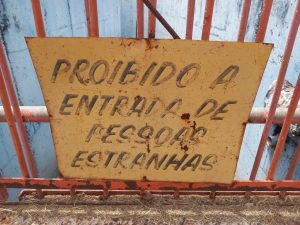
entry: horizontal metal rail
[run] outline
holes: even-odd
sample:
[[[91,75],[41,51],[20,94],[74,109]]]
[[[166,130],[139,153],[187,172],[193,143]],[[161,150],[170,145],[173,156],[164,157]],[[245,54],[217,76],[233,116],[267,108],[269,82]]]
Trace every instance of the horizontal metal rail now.
[[[21,113],[22,117],[25,122],[49,122],[49,116],[47,112],[47,110],[45,106],[20,106]],[[253,124],[258,123],[265,123],[268,113],[268,109],[266,108],[253,108],[250,114],[248,122]],[[286,116],[288,108],[278,108],[276,111],[273,121],[274,124],[282,124]],[[297,109],[294,115],[292,122],[294,124],[300,124],[300,109]],[[0,106],[0,122],[7,122],[5,117],[5,113],[3,108],[4,107]]]
[[[0,178],[0,187],[13,188],[23,188],[30,189],[34,188],[47,189],[70,189],[74,188],[78,189],[103,190],[175,190],[187,190],[210,191],[300,191],[300,181],[292,180],[275,181],[261,180],[252,181],[248,180],[239,180],[235,181],[231,184],[202,183],[161,182],[155,181],[127,181],[97,180],[75,179],[55,179],[33,178]]]
[[[79,189],[74,192],[68,189],[42,189],[42,197],[49,195],[62,195],[62,196],[75,194],[83,194],[93,196],[100,196],[107,197],[117,195],[142,195],[141,190],[97,190],[83,189]],[[176,196],[176,194],[181,195],[211,195],[212,191],[192,191],[194,190],[187,191],[165,190],[146,190],[152,194],[167,195],[172,195]],[[234,195],[245,195],[246,191],[215,191],[215,196]],[[280,195],[283,191],[252,191],[251,194],[254,195]],[[19,199],[22,199],[24,196],[29,195],[36,194],[36,189],[23,189],[19,195]],[[284,191],[284,196],[285,195],[299,195],[300,193],[299,191]],[[39,202],[34,202],[37,203]]]

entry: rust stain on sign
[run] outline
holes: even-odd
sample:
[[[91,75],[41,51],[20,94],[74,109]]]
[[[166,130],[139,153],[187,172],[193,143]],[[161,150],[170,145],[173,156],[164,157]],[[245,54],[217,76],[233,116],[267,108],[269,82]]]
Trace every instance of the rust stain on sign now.
[[[233,179],[244,129],[265,67],[272,47],[266,44],[170,40],[156,40],[108,38],[26,38],[27,42],[43,93],[50,118],[50,123],[56,150],[59,172],[66,178],[93,178],[139,180],[146,176],[148,180],[166,181],[209,182],[230,183]]]

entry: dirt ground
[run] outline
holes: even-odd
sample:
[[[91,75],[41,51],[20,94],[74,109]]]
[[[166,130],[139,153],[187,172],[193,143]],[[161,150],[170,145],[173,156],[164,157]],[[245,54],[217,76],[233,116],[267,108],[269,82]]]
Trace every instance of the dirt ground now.
[[[252,196],[249,200],[242,197],[218,196],[213,200],[206,196],[182,196],[178,199],[175,199],[171,196],[156,196],[150,201],[141,200],[138,196],[112,196],[107,201],[95,196],[94,197],[81,195],[73,199],[69,197],[57,196],[48,196],[42,200],[38,200],[28,196],[18,204],[0,205],[0,225],[13,224],[72,224],[88,224],[99,225],[106,224],[110,225],[119,224],[125,224],[129,225],[138,224],[180,224],[184,225],[201,224],[300,224],[300,197],[292,196],[287,196],[284,201],[275,196]]]

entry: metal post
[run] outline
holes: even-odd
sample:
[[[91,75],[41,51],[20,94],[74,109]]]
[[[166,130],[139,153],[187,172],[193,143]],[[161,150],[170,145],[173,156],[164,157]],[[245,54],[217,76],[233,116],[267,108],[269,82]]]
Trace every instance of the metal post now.
[[[200,39],[205,40],[209,40],[210,32],[211,28],[212,20],[214,5],[214,0],[206,0],[205,12],[203,24],[202,38]]]
[[[195,4],[195,0],[189,0],[188,3],[187,11],[187,15],[186,32],[186,39],[192,40],[190,39],[192,39],[193,29],[194,18]]]
[[[238,37],[238,41],[243,42],[244,42],[246,30],[248,21],[249,15],[251,4],[251,0],[244,0],[242,15],[240,24]]]
[[[257,31],[256,39],[255,41],[259,43],[264,41],[266,31],[269,19],[272,6],[273,2],[273,0],[264,0],[263,8],[262,11],[258,28],[258,33]]]
[[[144,38],[144,7],[143,0],[137,0],[137,35],[136,33],[137,38]]]
[[[154,13],[152,11],[147,4],[151,5],[154,9],[156,9],[157,1],[158,0],[150,0],[149,3],[148,3],[144,1],[144,2],[150,10],[149,9],[148,16],[148,38],[155,38],[156,22],[156,17]]]
[[[97,0],[85,0],[85,4],[86,16],[87,21],[88,33],[89,37],[99,37],[98,17],[97,6]]]
[[[36,30],[37,34],[37,36],[41,37],[45,37],[46,35],[43,20],[42,13],[41,9],[40,0],[33,0],[31,1],[32,5],[33,13],[34,17]]]

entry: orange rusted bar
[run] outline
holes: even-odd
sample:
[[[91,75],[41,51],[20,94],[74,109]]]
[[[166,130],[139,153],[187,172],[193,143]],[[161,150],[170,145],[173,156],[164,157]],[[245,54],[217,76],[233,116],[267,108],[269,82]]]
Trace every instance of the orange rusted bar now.
[[[141,181],[96,180],[76,179],[60,179],[58,178],[54,179],[32,178],[17,178],[12,177],[8,178],[0,178],[0,188],[5,186],[8,188],[26,188],[30,189],[34,188],[49,189],[67,189],[74,188],[78,189],[103,190],[163,190],[168,191],[175,190],[182,191],[186,190],[203,191],[300,191],[300,181],[298,180],[271,181],[261,180],[262,181],[237,180],[230,184],[204,183],[194,183],[172,182]]]
[[[153,12],[150,11],[152,10],[149,10],[148,15],[148,37],[151,38],[155,38],[156,22],[156,18]],[[151,5],[155,8],[156,8],[157,2],[157,0],[150,0]]]
[[[195,4],[195,0],[190,0],[188,1],[187,14],[186,31],[186,39],[192,40],[190,39],[192,39],[193,29],[194,18]]]
[[[85,0],[85,4],[86,16],[87,21],[88,33],[89,37],[99,37],[98,17],[97,6],[97,0]]]
[[[136,33],[137,38],[144,38],[144,7],[143,0],[137,0],[137,35]]]
[[[256,39],[255,41],[259,43],[264,41],[266,31],[269,19],[272,6],[273,2],[273,0],[264,0],[263,8],[262,11],[258,28],[258,33],[257,31]]]
[[[154,24],[150,24],[150,20],[152,20],[150,17],[150,15],[153,14],[165,28],[171,35],[174,39],[180,39],[180,37],[178,35],[168,23],[164,18],[156,9],[156,0],[151,0],[154,1],[155,5],[154,5],[148,0],[143,0],[144,3],[148,8],[151,12],[151,13],[149,11],[149,23],[148,28],[149,38],[155,38],[155,23],[155,19],[153,23]],[[150,32],[149,28],[153,27],[154,29]]]
[[[293,157],[293,159],[291,163],[291,165],[286,176],[286,180],[291,180],[298,164],[299,158],[300,160],[300,142],[299,142],[295,151],[295,153]]]
[[[32,154],[25,130],[24,125],[22,124],[23,126],[19,126],[19,131],[20,129],[21,136],[25,150],[30,169],[31,169],[31,173],[33,177],[38,177],[38,173]],[[37,36],[40,37],[46,37],[42,14],[41,11],[40,1],[38,0],[32,0],[32,6],[35,20],[35,24],[37,32]],[[19,125],[19,118],[21,114],[19,107],[16,109],[14,109],[17,122]],[[41,194],[41,191],[37,189],[37,193]],[[15,96],[14,92],[9,95]]]
[[[205,12],[203,24],[202,36],[202,40],[209,40],[210,33],[212,20],[214,5],[214,0],[208,0],[206,1]]]
[[[250,180],[255,180],[256,176],[261,160],[268,136],[272,123],[282,88],[286,73],[291,54],[293,48],[299,25],[300,21],[300,1],[298,1],[297,4],[288,37],[287,43],[285,49],[282,63],[280,69],[275,89],[270,108],[266,122],[263,131],[254,163],[251,173],[250,178]]]
[[[300,97],[300,76],[298,76],[298,79],[296,85],[289,107],[288,111],[281,130],[276,147],[274,153],[268,173],[267,178],[267,179],[271,180],[275,177],[274,176],[277,166],[279,160],[283,149],[285,144],[286,138],[288,134],[290,126],[291,125],[293,116],[297,107],[298,102]]]
[[[29,143],[26,133],[25,127],[23,123],[23,120],[19,106],[19,105],[15,92],[12,81],[10,72],[5,54],[4,49],[2,42],[0,44],[0,65],[2,69],[2,73],[9,97],[13,110],[16,123],[19,130],[20,137],[23,144],[24,150],[30,170],[31,174],[34,178],[38,176],[38,174],[35,163]]]
[[[244,42],[246,32],[247,24],[249,16],[250,9],[251,5],[251,0],[244,0],[242,15],[240,24],[238,37],[238,41],[243,42]]]
[[[23,177],[29,177],[29,172],[26,163],[22,148],[17,129],[15,123],[14,116],[12,111],[7,93],[6,87],[2,70],[2,66],[0,69],[0,95],[4,109],[6,116],[8,124],[11,134],[13,142],[15,146],[16,153],[19,161],[19,163]]]
[[[45,37],[46,36],[45,31],[43,20],[42,13],[41,9],[40,0],[32,0],[31,3],[32,3],[32,7],[35,23],[36,30],[37,34],[37,36],[41,37]]]

